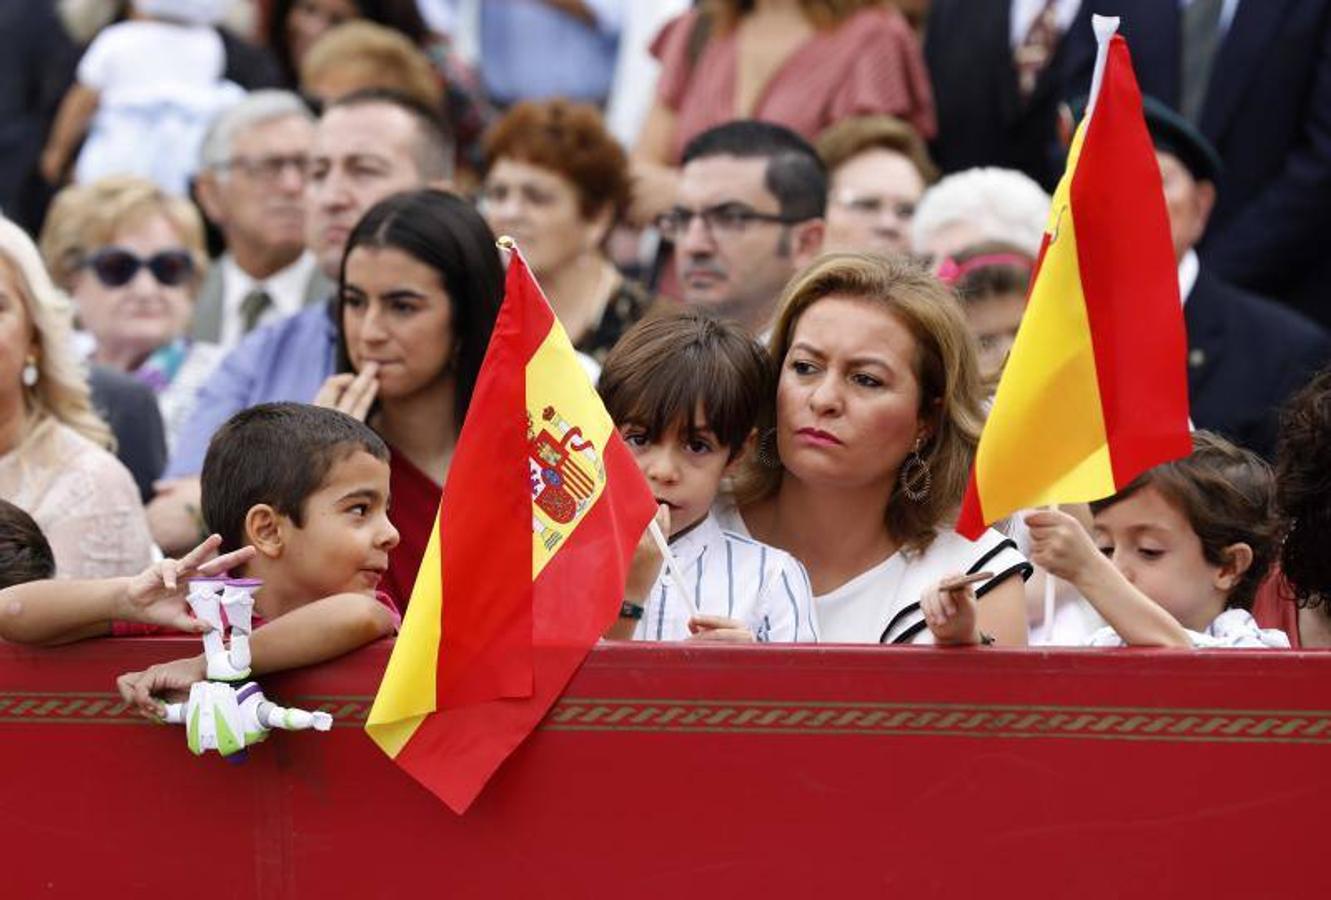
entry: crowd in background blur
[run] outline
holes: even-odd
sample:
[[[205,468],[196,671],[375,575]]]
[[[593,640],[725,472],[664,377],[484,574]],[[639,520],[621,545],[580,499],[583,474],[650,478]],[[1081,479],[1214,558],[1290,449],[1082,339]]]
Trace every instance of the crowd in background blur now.
[[[513,236],[593,376],[622,335],[641,318],[680,302],[735,321],[764,343],[780,325],[778,299],[795,276],[829,250],[917,261],[954,292],[979,351],[979,377],[993,390],[1020,323],[1048,212],[1095,63],[1091,14],[1121,15],[1159,159],[1189,337],[1188,373],[1193,423],[1273,459],[1281,405],[1331,359],[1331,258],[1319,244],[1331,223],[1331,0],[383,0],[0,0],[0,294],[17,323],[0,335],[0,497],[24,507],[52,538],[60,575],[137,572],[153,552],[180,553],[200,538],[199,472],[210,435],[230,414],[265,400],[317,400],[353,412],[370,363],[375,386],[360,410],[390,446],[404,558],[394,569],[414,572],[468,397],[479,359],[470,328],[492,321],[499,283],[477,248],[501,234]],[[416,345],[392,324],[368,339],[348,287],[374,282],[362,256],[413,238],[367,235],[363,217],[374,208],[384,229],[406,214],[432,221],[472,274],[433,264],[454,303],[450,343]],[[388,198],[429,187],[450,195],[384,212]],[[398,372],[385,349],[405,341],[414,361]],[[385,312],[415,326],[431,321],[425,308]],[[429,400],[450,415],[421,416]]]

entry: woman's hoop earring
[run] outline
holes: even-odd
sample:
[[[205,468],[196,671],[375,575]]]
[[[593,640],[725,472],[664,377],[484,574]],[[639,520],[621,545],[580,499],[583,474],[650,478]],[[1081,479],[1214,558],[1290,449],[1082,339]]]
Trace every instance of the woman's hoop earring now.
[[[26,361],[21,373],[21,380],[23,385],[28,388],[35,387],[39,379],[39,372],[35,358],[30,356]]]
[[[757,459],[762,466],[769,469],[782,469],[782,462],[779,456],[776,439],[776,427],[771,427],[763,432],[759,440],[757,448]]]
[[[932,474],[928,462],[918,454],[922,441],[917,439],[915,447],[905,461],[899,473],[899,480],[902,492],[910,501],[917,503],[925,501],[929,496],[932,480]]]

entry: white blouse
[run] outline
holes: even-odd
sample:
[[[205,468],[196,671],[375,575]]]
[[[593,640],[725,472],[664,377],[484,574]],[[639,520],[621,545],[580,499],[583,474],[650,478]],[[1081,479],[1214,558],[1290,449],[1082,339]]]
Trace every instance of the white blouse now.
[[[981,603],[991,589],[1015,575],[1028,579],[1033,568],[1009,538],[990,528],[974,543],[951,531],[941,530],[925,552],[901,550],[832,591],[814,597],[814,606],[819,629],[819,640],[826,643],[933,643],[920,606],[920,596],[927,587],[949,576],[990,570],[994,576],[974,588]],[[748,531],[732,500],[719,499],[712,512],[723,529],[749,537]]]

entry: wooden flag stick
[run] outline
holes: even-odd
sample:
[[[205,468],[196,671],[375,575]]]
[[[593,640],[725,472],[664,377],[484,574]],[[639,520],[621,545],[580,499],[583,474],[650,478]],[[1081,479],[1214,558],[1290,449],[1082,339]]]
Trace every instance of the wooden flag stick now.
[[[670,549],[666,538],[657,522],[654,518],[649,525],[649,530],[662,556],[670,578],[685,604],[690,618],[697,617],[700,612],[696,602],[684,581],[683,575]]]

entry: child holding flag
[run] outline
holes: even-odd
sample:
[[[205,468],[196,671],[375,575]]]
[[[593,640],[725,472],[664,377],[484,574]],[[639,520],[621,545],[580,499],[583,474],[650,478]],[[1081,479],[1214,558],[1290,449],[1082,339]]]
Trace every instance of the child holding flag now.
[[[628,331],[606,359],[598,387],[606,408],[665,512],[665,528],[693,601],[680,597],[681,587],[669,577],[656,554],[638,552],[631,570],[620,618],[607,635],[641,640],[726,639],[769,641],[817,641],[817,631],[808,576],[798,561],[785,552],[721,528],[710,511],[723,480],[744,454],[770,383],[770,368],[761,349],[737,324],[714,320],[692,310],[648,318]],[[690,617],[692,602],[701,615]]]
[[[1032,539],[1032,561],[1074,586],[1110,624],[1087,639],[1090,646],[1245,647],[1289,647],[1283,632],[1259,628],[1250,612],[1257,587],[1266,574],[1275,551],[1277,530],[1270,468],[1256,456],[1204,431],[1195,433],[1193,454],[1148,470],[1111,497],[1091,503],[1094,538],[1070,515],[1056,510],[1039,510],[1025,517]],[[938,644],[973,643],[976,602],[971,587],[946,581],[926,591],[920,602]]]

